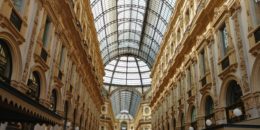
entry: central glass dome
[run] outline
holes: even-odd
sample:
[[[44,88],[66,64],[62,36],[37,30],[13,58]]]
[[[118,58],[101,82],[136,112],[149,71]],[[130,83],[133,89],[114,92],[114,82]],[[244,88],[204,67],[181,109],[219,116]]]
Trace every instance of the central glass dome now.
[[[151,83],[150,72],[150,68],[147,63],[137,57],[130,55],[125,55],[116,58],[111,61],[105,66],[104,87],[111,95],[112,106],[114,113],[115,117],[118,119],[128,119],[132,120],[135,115],[137,110],[140,103],[142,94],[146,92],[150,89]]]
[[[138,58],[133,56],[124,56],[116,58],[115,59],[108,63],[105,67],[105,73],[104,80],[105,88],[109,90],[112,88],[110,87],[119,87],[121,86],[126,87],[124,86],[130,87],[128,86],[135,87],[149,87],[151,83],[150,73],[150,69],[148,65],[145,62]]]

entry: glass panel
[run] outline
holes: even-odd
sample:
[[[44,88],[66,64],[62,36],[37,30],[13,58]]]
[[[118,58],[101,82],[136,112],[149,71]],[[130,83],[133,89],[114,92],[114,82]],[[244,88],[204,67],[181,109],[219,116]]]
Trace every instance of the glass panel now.
[[[100,48],[102,49],[106,46],[111,46],[111,50],[115,51],[120,48],[124,47],[128,47],[131,49],[124,49],[120,54],[133,54],[139,56],[140,53],[132,50],[131,48],[135,48],[139,51],[143,51],[147,52],[149,51],[148,47],[142,49],[147,49],[145,50],[140,49],[140,43],[143,42],[148,45],[155,44],[159,44],[162,39],[162,35],[165,31],[166,25],[172,13],[173,6],[175,5],[175,0],[163,1],[151,1],[147,10],[146,6],[147,2],[146,0],[129,0],[131,1],[119,0],[118,2],[114,1],[101,0],[92,1],[92,9],[94,16],[96,29],[100,30],[98,38],[101,43],[104,41],[109,42],[106,44],[102,44]],[[143,56],[145,60],[151,64],[154,60],[155,56]],[[121,40],[119,41],[125,40],[129,42],[117,42],[121,45],[118,46],[109,44]],[[103,54],[102,56],[104,60],[110,58],[113,52],[109,51],[109,57]],[[151,39],[155,38],[156,42],[144,40],[147,36]],[[152,53],[150,54],[155,55],[157,52],[159,47],[156,47],[154,54]],[[117,56],[120,53],[114,53],[113,56]],[[146,31],[142,31],[143,28]],[[146,32],[143,35],[142,32]],[[152,59],[148,58],[152,57]],[[145,15],[146,13],[147,17]]]

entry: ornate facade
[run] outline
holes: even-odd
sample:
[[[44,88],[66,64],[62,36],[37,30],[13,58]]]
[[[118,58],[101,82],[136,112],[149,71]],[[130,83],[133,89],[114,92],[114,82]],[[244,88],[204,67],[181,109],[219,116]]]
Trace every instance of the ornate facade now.
[[[176,0],[177,4],[166,33],[152,70],[152,88],[153,96],[151,101],[152,113],[152,126],[154,130],[176,130],[193,129],[197,130],[204,129],[259,129],[259,125],[260,119],[260,112],[259,79],[260,73],[259,68],[260,52],[259,48],[260,28],[260,2],[257,0],[194,0],[190,1],[186,0]]]
[[[0,0],[0,130],[152,130],[195,130],[246,129],[255,130],[260,129],[260,12],[260,0],[254,0],[117,0]]]
[[[82,129],[95,130],[99,128],[99,121],[100,111],[103,100],[100,91],[103,81],[104,70],[100,53],[92,15],[88,2],[83,0],[0,0],[0,97],[0,118],[1,122],[0,129],[19,129],[28,130],[33,128],[37,130],[46,129]]]

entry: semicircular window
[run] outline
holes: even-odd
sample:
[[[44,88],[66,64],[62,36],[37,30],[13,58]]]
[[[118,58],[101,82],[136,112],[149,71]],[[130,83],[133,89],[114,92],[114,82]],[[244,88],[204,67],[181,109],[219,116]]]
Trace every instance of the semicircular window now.
[[[148,65],[142,60],[136,57],[132,56],[122,56],[117,58],[116,58],[107,64],[105,67],[104,85],[106,89],[111,91],[116,88],[119,87],[132,87],[141,88],[143,92],[144,91],[148,88],[150,87],[151,83],[150,73],[150,69]]]

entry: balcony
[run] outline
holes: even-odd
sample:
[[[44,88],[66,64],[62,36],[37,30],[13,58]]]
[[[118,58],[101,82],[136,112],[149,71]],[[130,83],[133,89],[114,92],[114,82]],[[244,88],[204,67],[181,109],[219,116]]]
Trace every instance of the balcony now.
[[[10,20],[11,22],[15,27],[19,32],[21,29],[23,20],[22,22],[22,20],[16,11],[13,9],[11,13]]]

